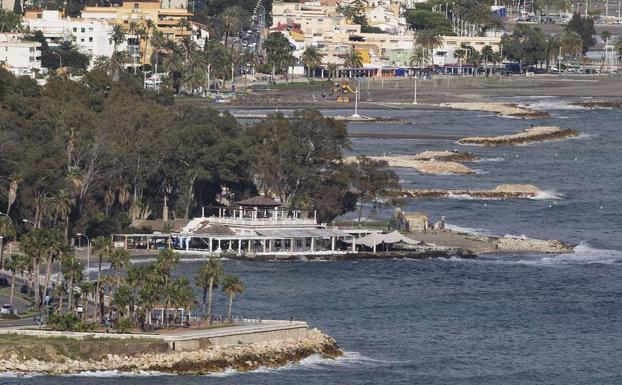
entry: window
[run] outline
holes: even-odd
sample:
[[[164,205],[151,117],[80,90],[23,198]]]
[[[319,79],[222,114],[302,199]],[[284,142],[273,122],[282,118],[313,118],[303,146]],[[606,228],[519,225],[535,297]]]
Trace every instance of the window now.
[[[134,3],[134,9],[139,9],[139,3]]]
[[[81,38],[80,41],[81,42],[83,43],[85,40],[84,38]]]
[[[93,37],[89,37],[88,40],[89,38],[89,42],[93,42]]]
[[[89,29],[89,32],[91,32],[93,31],[93,27],[89,27],[88,31]]]
[[[85,27],[82,27],[81,29],[81,33],[85,33],[86,30]]]
[[[74,27],[73,30],[73,32],[77,32],[77,27]]]

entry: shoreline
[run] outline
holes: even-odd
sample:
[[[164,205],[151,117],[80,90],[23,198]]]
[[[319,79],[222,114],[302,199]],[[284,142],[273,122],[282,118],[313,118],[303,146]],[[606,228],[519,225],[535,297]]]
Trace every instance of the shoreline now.
[[[25,375],[40,374],[53,375],[91,373],[116,371],[120,373],[129,373],[152,372],[182,375],[205,375],[225,372],[229,370],[244,372],[255,370],[261,367],[277,368],[300,361],[310,356],[318,354],[324,358],[334,359],[344,354],[334,339],[318,330],[305,328],[304,333],[284,334],[280,337],[261,338],[260,333],[254,333],[259,337],[255,342],[245,343],[235,342],[240,335],[231,335],[232,340],[228,343],[216,345],[211,341],[198,343],[196,349],[162,351],[162,346],[152,352],[150,346],[159,347],[154,340],[142,338],[138,335],[131,337],[109,334],[93,337],[75,336],[79,333],[58,332],[58,336],[50,336],[43,332],[34,330],[28,335],[11,334],[10,331],[0,330],[0,340],[19,340],[19,345],[14,347],[13,351],[5,348],[0,354],[0,373],[14,373]],[[119,347],[115,353],[95,352],[102,343]],[[128,344],[144,346],[145,351],[121,353]],[[245,337],[249,342],[254,340],[247,333]],[[78,347],[79,353],[71,352]],[[291,338],[284,338],[290,334]]]

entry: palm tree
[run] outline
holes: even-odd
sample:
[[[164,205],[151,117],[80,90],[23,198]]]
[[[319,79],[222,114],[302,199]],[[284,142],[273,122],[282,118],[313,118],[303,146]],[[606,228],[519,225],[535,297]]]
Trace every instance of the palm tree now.
[[[458,70],[459,74],[462,74],[462,63],[466,55],[466,50],[462,48],[457,48],[459,49],[455,49],[453,53],[454,58],[457,58],[458,60]]]
[[[58,310],[59,314],[63,314],[63,300],[65,295],[67,295],[67,289],[64,283],[55,286],[53,293],[53,295],[58,296],[59,298],[59,303]]]
[[[550,62],[556,60],[559,54],[561,43],[559,36],[555,35],[548,35],[545,42],[546,50],[546,64],[547,72],[550,66]]]
[[[222,291],[229,295],[228,312],[228,321],[231,322],[232,320],[232,307],[234,298],[236,294],[241,294],[244,290],[244,285],[240,278],[236,276],[228,275],[223,278],[222,285]]]
[[[102,300],[103,296],[103,290],[101,290],[101,277],[102,263],[104,259],[108,259],[113,251],[113,247],[112,242],[110,238],[104,237],[97,237],[91,242],[93,254],[97,254],[98,258],[98,271],[97,280],[96,295],[95,302],[100,319],[103,317],[104,309],[103,310],[104,305]]]
[[[1,236],[0,243],[0,269],[4,268],[3,267],[3,263],[4,249],[5,242],[7,242],[14,238],[16,235],[15,231],[15,227],[12,221],[9,217],[4,215],[0,215],[0,238]]]
[[[139,290],[139,306],[144,313],[145,320],[148,325],[152,325],[152,320],[151,315],[152,311],[162,298],[162,292],[160,288],[152,282],[149,282]]]
[[[65,243],[69,244],[68,243],[69,233],[69,222],[71,210],[75,203],[75,199],[68,192],[64,190],[59,190],[57,195],[52,199],[51,203],[52,207],[51,208],[54,212],[55,216],[64,221],[64,233]]]
[[[489,75],[488,72],[488,67],[487,65],[489,61],[492,61],[494,53],[493,49],[490,45],[486,45],[482,48],[481,53],[481,60],[483,60],[484,64],[484,71],[487,77]]]
[[[363,67],[363,61],[361,53],[355,49],[355,46],[351,46],[351,48],[344,59],[344,66],[348,68],[359,68]]]
[[[115,271],[116,279],[116,286],[115,291],[118,290],[121,280],[120,272],[126,267],[129,266],[130,262],[129,257],[129,253],[124,249],[113,249],[109,256],[110,264],[110,268]]]
[[[206,298],[207,300],[207,315],[208,323],[211,323],[212,319],[212,302],[213,288],[218,285],[224,274],[224,270],[221,261],[215,257],[211,257],[201,268],[197,273],[195,280],[197,286],[203,289],[203,315],[206,316]]]
[[[583,46],[583,41],[581,37],[578,33],[570,31],[565,31],[561,39],[561,47],[564,54],[572,59],[577,60],[580,55],[581,55]]]
[[[226,8],[218,15],[218,19],[223,23],[225,35],[225,46],[228,46],[228,41],[230,36],[239,32],[241,28],[245,25],[250,18],[250,16],[246,10],[240,6],[234,5]]]
[[[305,49],[301,56],[301,60],[307,69],[307,75],[309,78],[311,74],[311,70],[316,68],[316,67],[320,66],[324,56],[319,50],[316,46],[310,46]]]
[[[82,280],[83,276],[83,267],[77,260],[74,255],[69,255],[65,258],[64,258],[61,264],[61,270],[64,277],[66,281],[69,281],[68,300],[68,309],[70,312],[73,308],[73,301],[75,293],[75,288],[76,284]]]
[[[14,254],[7,262],[4,267],[6,269],[10,271],[12,276],[10,298],[10,304],[13,305],[14,301],[14,295],[15,281],[17,273],[22,274],[28,267],[28,260],[26,256],[19,254]]]
[[[334,63],[328,63],[327,65],[327,69],[329,73],[329,78],[333,79],[332,78],[337,76],[337,65]]]
[[[205,61],[205,57],[201,52],[192,51],[189,56],[185,64],[183,72],[183,82],[185,87],[190,89],[191,93],[195,94],[207,84],[207,73],[208,69]]]
[[[123,318],[127,313],[132,305],[133,300],[132,291],[129,287],[125,286],[120,286],[113,295],[112,300],[112,305],[116,307],[117,310]]]
[[[43,260],[43,256],[45,255],[44,244],[44,230],[39,228],[34,228],[24,235],[21,240],[21,250],[27,255],[30,260],[31,268],[29,280],[34,291],[35,297],[35,303],[38,304],[40,296],[40,282],[39,277],[40,269],[40,265]]]
[[[153,49],[155,57],[154,60],[154,72],[156,76],[158,74],[159,56],[160,51],[166,42],[166,38],[163,33],[159,30],[154,28],[150,40],[150,44]]]
[[[164,69],[169,73],[172,79],[174,92],[177,94],[179,94],[181,90],[181,85],[183,73],[185,66],[185,52],[181,46],[171,41],[166,43],[167,53],[163,62]]]
[[[183,308],[187,313],[194,302],[194,294],[190,285],[190,281],[185,277],[181,277],[172,282],[173,290],[173,303],[175,304],[175,308]]]
[[[80,286],[81,290],[80,295],[82,300],[83,312],[83,320],[86,320],[88,318],[89,306],[89,295],[95,295],[96,283],[92,282],[82,282]]]
[[[112,41],[113,45],[113,52],[117,52],[118,45],[124,42],[126,39],[125,31],[122,25],[116,23],[113,27],[111,36],[110,40]]]
[[[416,33],[415,39],[415,43],[425,49],[429,58],[432,58],[433,49],[438,48],[443,46],[443,40],[441,35],[437,31],[433,30],[423,30]]]
[[[169,249],[163,249],[160,253],[155,263],[155,273],[159,275],[158,278],[162,280],[165,285],[167,284],[171,276],[171,271],[173,267],[177,264],[179,260],[179,256],[173,250]]]

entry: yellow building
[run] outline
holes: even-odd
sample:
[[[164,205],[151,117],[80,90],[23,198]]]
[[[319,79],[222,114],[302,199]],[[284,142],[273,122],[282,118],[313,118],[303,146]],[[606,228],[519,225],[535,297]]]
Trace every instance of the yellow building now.
[[[105,20],[112,24],[117,24],[123,26],[128,37],[128,41],[131,45],[131,39],[137,39],[134,29],[143,29],[148,30],[150,20],[164,36],[175,41],[180,41],[183,37],[192,37],[192,31],[189,19],[192,15],[192,13],[182,8],[177,9],[171,8],[162,8],[159,0],[152,1],[148,0],[141,1],[125,1],[121,6],[109,7],[98,7],[88,6],[84,8],[81,15],[83,19],[100,19]],[[144,64],[149,64],[152,50],[148,42],[142,39],[141,43],[141,51],[147,50],[140,60]]]

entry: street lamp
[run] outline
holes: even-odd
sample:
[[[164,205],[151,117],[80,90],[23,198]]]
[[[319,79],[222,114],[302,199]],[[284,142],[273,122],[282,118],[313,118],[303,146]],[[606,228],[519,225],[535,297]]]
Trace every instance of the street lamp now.
[[[360,116],[358,113],[358,103],[359,91],[360,93],[359,88],[358,83],[355,92],[355,107],[354,114],[350,117],[355,118],[360,118]]]
[[[75,234],[79,237],[83,236],[84,237],[87,239],[87,268],[86,266],[87,272],[86,274],[87,282],[90,282],[89,271],[90,273],[90,251],[91,247],[90,238],[85,234],[79,233]]]

